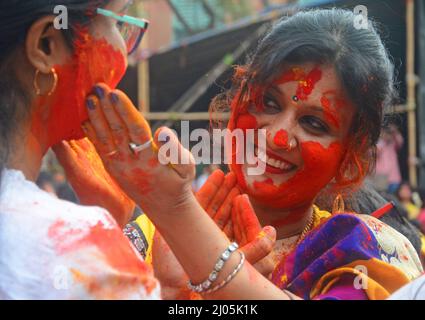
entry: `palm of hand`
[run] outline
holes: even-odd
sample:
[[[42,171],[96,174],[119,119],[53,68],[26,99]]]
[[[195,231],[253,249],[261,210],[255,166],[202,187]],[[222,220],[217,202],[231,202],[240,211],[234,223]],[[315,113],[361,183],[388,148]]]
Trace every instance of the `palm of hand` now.
[[[84,139],[76,141],[63,142],[53,148],[58,159],[65,171],[68,179],[78,196],[82,204],[100,206],[108,210],[114,217],[121,226],[125,225],[131,217],[135,207],[134,203],[123,191],[108,173],[94,147],[88,139]]]

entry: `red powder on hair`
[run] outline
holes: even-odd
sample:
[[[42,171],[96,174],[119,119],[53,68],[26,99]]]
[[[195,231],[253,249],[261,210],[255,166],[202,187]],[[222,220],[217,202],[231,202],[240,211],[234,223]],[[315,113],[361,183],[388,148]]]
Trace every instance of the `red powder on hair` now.
[[[273,141],[275,145],[279,147],[286,148],[288,147],[288,135],[286,130],[284,130],[282,129],[278,131],[274,137]]]
[[[38,98],[37,105],[41,107],[50,106],[50,113],[48,119],[43,119],[41,115],[34,114],[33,120],[32,130],[36,135],[40,135],[39,129],[48,132],[48,145],[51,146],[63,140],[79,139],[84,137],[84,133],[81,129],[81,124],[89,119],[86,107],[85,100],[95,84],[101,82],[105,83],[114,89],[125,73],[126,67],[126,59],[124,55],[121,51],[116,49],[104,39],[95,39],[86,31],[80,31],[77,39],[74,44],[74,53],[67,63],[55,67],[58,77],[58,82],[56,90],[52,96],[42,96]]]

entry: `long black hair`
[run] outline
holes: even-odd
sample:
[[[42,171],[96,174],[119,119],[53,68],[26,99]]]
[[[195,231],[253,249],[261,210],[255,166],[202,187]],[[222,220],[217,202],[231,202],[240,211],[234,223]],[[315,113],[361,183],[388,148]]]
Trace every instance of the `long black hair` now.
[[[31,26],[37,19],[47,15],[53,15],[55,7],[59,5],[65,6],[68,11],[68,16],[69,28],[62,31],[64,36],[71,49],[76,27],[89,24],[91,19],[95,14],[96,8],[105,6],[110,0],[63,0],[59,1],[45,0],[9,0],[0,2],[0,111],[0,182],[3,170],[6,165],[10,147],[10,142],[19,124],[29,113],[28,107],[30,103],[30,96],[26,88],[21,84],[16,75],[16,71],[19,66],[16,57],[17,50],[21,49]]]

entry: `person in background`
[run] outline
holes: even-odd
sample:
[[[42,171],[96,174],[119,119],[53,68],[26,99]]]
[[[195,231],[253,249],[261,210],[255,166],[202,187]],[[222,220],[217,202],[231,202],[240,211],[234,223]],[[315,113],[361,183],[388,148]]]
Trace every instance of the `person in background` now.
[[[399,166],[398,153],[402,146],[403,146],[404,140],[397,127],[393,124],[390,124],[383,129],[381,136],[377,144],[377,157],[375,177],[384,177],[388,185],[388,193],[395,193],[402,180]]]
[[[37,179],[36,183],[39,188],[54,196],[57,196],[55,185],[54,185],[52,176],[47,172],[41,172],[38,178]]]
[[[417,195],[415,195],[417,194],[412,192],[412,188],[408,182],[405,182],[401,183],[396,191],[396,195],[398,199],[406,210],[408,215],[408,219],[412,221],[417,219],[419,215],[420,211],[420,206],[417,205],[414,200]]]

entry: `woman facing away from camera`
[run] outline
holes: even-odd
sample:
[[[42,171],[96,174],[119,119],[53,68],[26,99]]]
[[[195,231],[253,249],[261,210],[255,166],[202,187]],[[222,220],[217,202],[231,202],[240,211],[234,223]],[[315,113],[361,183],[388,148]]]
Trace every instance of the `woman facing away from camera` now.
[[[35,0],[31,1],[11,0],[0,2],[0,135],[0,166],[1,178],[0,201],[0,299],[146,299],[159,298],[159,286],[151,270],[133,248],[114,219],[106,210],[96,207],[82,207],[56,198],[38,188],[34,183],[37,178],[42,158],[49,148],[64,140],[84,138],[81,125],[88,117],[84,99],[96,82],[101,81],[114,88],[124,74],[127,66],[127,55],[140,41],[145,23],[141,20],[138,28],[114,19],[111,14],[124,15],[131,1],[124,0],[65,0],[58,3],[47,0]],[[97,181],[91,186],[104,201],[105,208],[129,213],[134,205],[109,177],[97,175]],[[56,4],[65,5],[69,12],[69,30],[58,30],[54,28],[54,9]],[[119,195],[121,201],[116,208],[114,203],[108,203],[109,195],[105,190]],[[93,175],[89,166],[79,174],[83,177]],[[116,219],[121,225],[130,218],[116,215]],[[84,148],[84,144],[74,144],[74,148]]]
[[[58,30],[54,28],[56,2],[45,0],[30,1],[12,0],[0,4],[0,135],[0,299],[144,299],[159,298],[159,285],[152,273],[152,267],[146,264],[121,231],[134,213],[135,203],[122,190],[106,171],[102,162],[92,144],[85,137],[82,125],[88,118],[85,97],[94,90],[101,97],[102,87],[92,87],[99,81],[113,89],[124,74],[127,67],[127,56],[137,48],[147,27],[146,21],[125,15],[133,1],[125,0],[62,1],[69,13],[69,30]],[[51,146],[54,150],[82,204],[99,207],[84,207],[60,200],[41,190],[34,183],[38,176],[42,158]],[[240,248],[249,256],[256,252],[253,263],[268,254],[272,239],[263,238],[245,242],[248,246]],[[167,249],[157,245],[156,262],[167,261]],[[151,229],[149,220],[139,220],[144,222]],[[113,152],[107,155],[112,158],[117,153]]]
[[[344,208],[343,198],[358,187],[373,167],[376,143],[379,138],[383,109],[391,104],[394,95],[393,68],[385,48],[371,23],[368,30],[354,28],[354,13],[337,9],[301,12],[276,24],[260,43],[249,63],[237,69],[231,91],[215,100],[213,106],[227,104],[231,110],[229,130],[266,129],[266,146],[263,150],[257,140],[254,145],[257,161],[265,163],[266,171],[262,176],[248,175],[248,169],[257,165],[231,163],[228,176],[218,171],[211,176],[204,191],[195,197],[191,191],[194,165],[176,163],[165,165],[170,156],[160,152],[162,146],[178,148],[182,156],[191,157],[168,128],[161,128],[152,136],[149,126],[123,93],[101,84],[102,94],[88,96],[90,123],[85,124],[86,132],[104,161],[107,169],[129,196],[148,214],[175,255],[190,280],[190,288],[205,298],[236,299],[384,299],[423,272],[418,256],[411,244],[403,235],[371,216],[354,213]],[[244,255],[231,241],[237,238],[242,243],[251,236],[240,231],[239,226],[248,220],[250,225],[256,225],[255,217],[262,226],[274,226],[278,239],[268,260],[272,259],[273,271],[270,277],[264,277],[246,260]],[[319,194],[337,195],[333,213],[321,210],[315,204]],[[223,212],[219,204],[229,207],[229,197],[233,197],[233,206],[218,226],[211,218]],[[246,195],[231,192],[234,185]]]

